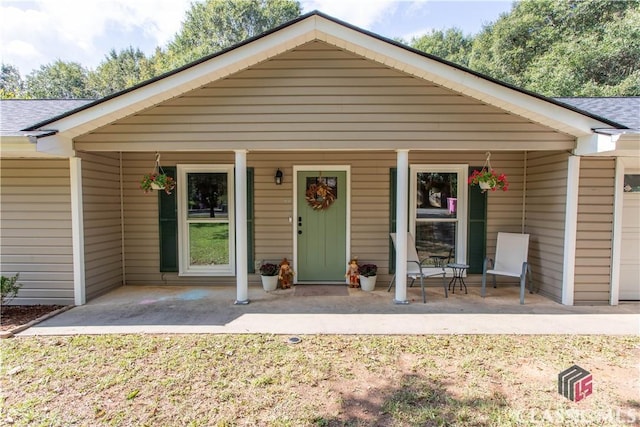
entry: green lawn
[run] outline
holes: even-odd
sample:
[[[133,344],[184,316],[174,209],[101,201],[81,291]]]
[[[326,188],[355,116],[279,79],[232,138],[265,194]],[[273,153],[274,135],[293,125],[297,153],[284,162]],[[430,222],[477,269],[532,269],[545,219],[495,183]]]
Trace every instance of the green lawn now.
[[[639,374],[640,339],[636,337],[563,336],[303,336],[300,344],[288,344],[286,335],[192,335],[178,336],[114,335],[108,336],[42,337],[20,337],[2,341],[2,366],[0,372],[3,407],[0,423],[7,425],[66,426],[70,425],[157,426],[393,426],[629,425],[632,420],[640,421]],[[580,402],[571,402],[557,393],[557,374],[575,363],[593,373],[594,393]]]

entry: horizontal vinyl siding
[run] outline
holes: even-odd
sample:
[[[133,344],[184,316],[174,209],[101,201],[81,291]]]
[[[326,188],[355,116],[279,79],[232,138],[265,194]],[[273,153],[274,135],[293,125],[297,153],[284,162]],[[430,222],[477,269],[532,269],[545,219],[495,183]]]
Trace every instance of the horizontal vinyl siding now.
[[[123,153],[123,198],[125,239],[124,237],[126,281],[127,285],[214,285],[235,285],[235,277],[178,277],[177,273],[160,273],[159,239],[158,192],[144,193],[140,188],[140,181],[143,175],[153,171],[155,163],[155,153]],[[161,166],[175,166],[179,164],[233,164],[235,160],[234,153],[170,153],[162,152],[161,157]]]
[[[402,146],[424,149],[460,144],[471,150],[483,142],[494,144],[502,149],[537,149],[545,141],[559,147],[573,148],[573,141],[566,136],[467,97],[322,43],[316,42],[297,48],[278,57],[195,90],[76,139],[77,147],[86,150],[112,149],[115,145],[123,151],[155,151],[160,144],[168,151],[178,150],[180,146],[197,144],[199,150],[245,148],[253,149],[348,148],[358,145],[365,148],[391,149]]]
[[[560,303],[562,296],[564,243],[566,203],[566,191],[569,154],[564,152],[552,153],[543,153],[529,152],[527,156],[526,221],[526,233],[530,233],[529,260],[532,269],[535,288],[542,294]]]
[[[351,165],[351,255],[357,256],[361,262],[378,264],[381,283],[388,280],[389,242],[389,169],[396,166],[396,152],[324,152],[248,152],[246,166],[254,168],[255,206],[255,260],[279,261],[284,257],[293,259],[294,229],[288,218],[294,215],[293,166],[310,165]],[[158,213],[157,193],[144,194],[139,188],[140,177],[153,168],[154,157],[153,153],[123,153],[124,189],[126,280],[127,284],[172,284],[235,285],[235,277],[180,277],[175,273],[159,273]],[[511,184],[509,192],[496,192],[489,195],[489,209],[498,218],[492,219],[493,241],[488,243],[495,248],[495,230],[521,230],[522,213],[523,153],[505,153],[493,154],[492,165],[508,174]],[[457,163],[481,166],[485,159],[484,152],[464,154],[457,152],[423,153],[411,152],[410,164],[444,164]],[[162,166],[173,166],[177,164],[227,164],[235,162],[233,153],[162,153]],[[278,167],[284,174],[284,183],[278,187],[274,183],[274,175]],[[252,284],[258,284],[258,276],[250,274],[249,279]],[[470,277],[470,285],[479,283],[479,277]]]
[[[2,275],[9,277],[19,273],[19,283],[23,285],[18,295],[11,304],[74,304],[74,299],[69,160],[64,159],[58,160],[15,160],[3,159],[0,169],[0,268]]]
[[[120,171],[118,154],[93,153],[79,153],[82,163],[84,235],[86,299],[89,300],[123,284],[122,269],[122,239],[120,191]]]
[[[582,158],[580,164],[578,211],[574,297],[575,304],[608,304],[610,300],[613,226],[614,208],[615,160],[604,158]]]

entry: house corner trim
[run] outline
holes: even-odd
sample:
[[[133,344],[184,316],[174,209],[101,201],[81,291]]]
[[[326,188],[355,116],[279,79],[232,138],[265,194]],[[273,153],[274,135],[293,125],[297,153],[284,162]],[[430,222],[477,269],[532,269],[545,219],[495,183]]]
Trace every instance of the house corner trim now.
[[[69,158],[70,174],[71,212],[72,227],[73,265],[74,301],[75,305],[82,305],[86,303],[85,263],[84,250],[84,231],[83,208],[82,179],[82,166],[81,159],[76,157]]]
[[[562,302],[563,305],[574,305],[576,252],[578,209],[579,186],[580,166],[580,156],[571,156],[568,158],[567,179],[567,188],[565,216],[564,249],[564,267],[563,271]]]

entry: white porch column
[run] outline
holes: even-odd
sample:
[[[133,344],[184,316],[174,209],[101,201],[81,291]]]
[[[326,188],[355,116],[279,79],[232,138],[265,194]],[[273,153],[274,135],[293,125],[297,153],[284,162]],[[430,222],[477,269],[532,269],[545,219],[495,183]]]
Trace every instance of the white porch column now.
[[[83,208],[82,179],[82,166],[80,158],[71,157],[69,160],[70,174],[71,216],[73,259],[74,305],[82,305],[86,303],[85,270],[84,245]]]
[[[395,296],[394,303],[399,304],[408,304],[407,295],[407,239],[406,232],[408,228],[408,200],[409,196],[408,175],[408,156],[409,150],[397,150],[396,206],[396,253],[395,266],[396,270],[395,283]]]
[[[247,250],[247,205],[246,201],[247,187],[246,174],[247,176],[246,160],[247,150],[235,150],[235,200],[236,206],[235,213],[236,259],[236,273],[237,295],[235,304],[242,305],[249,303],[248,294],[248,259]]]
[[[620,273],[621,266],[622,244],[621,246],[622,234],[622,215],[624,204],[624,191],[623,189],[624,185],[625,165],[622,158],[617,157],[615,166],[614,213],[613,227],[612,248],[611,279],[610,298],[609,305],[619,305],[619,299]]]
[[[568,159],[567,184],[564,243],[564,262],[562,286],[562,305],[574,305],[575,268],[575,263],[577,232],[579,184],[580,166],[580,156],[570,156]]]

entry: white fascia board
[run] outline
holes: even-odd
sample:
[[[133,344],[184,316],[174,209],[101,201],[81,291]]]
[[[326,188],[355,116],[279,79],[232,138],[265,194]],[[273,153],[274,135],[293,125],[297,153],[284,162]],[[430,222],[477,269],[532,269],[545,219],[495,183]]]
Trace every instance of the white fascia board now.
[[[485,79],[473,74],[414,53],[383,41],[319,17],[318,18],[318,31],[325,33],[317,38],[393,68],[432,82],[444,87],[521,116],[560,131],[577,137],[591,134],[593,128],[608,127],[608,125],[584,115]]]
[[[612,135],[596,134],[586,137],[577,138],[578,143],[574,154],[584,156],[604,156],[627,157],[640,157],[640,134],[636,133],[627,133],[623,134],[616,134]]]
[[[71,158],[75,156],[72,139],[57,134],[51,136],[40,138],[37,141],[36,147],[38,152],[41,153],[61,157]]]
[[[165,101],[212,82],[216,81],[310,41],[316,38],[312,20],[304,20],[280,31],[261,38],[194,66],[93,106],[52,123],[47,124],[47,128],[56,129],[59,133],[71,139]]]

